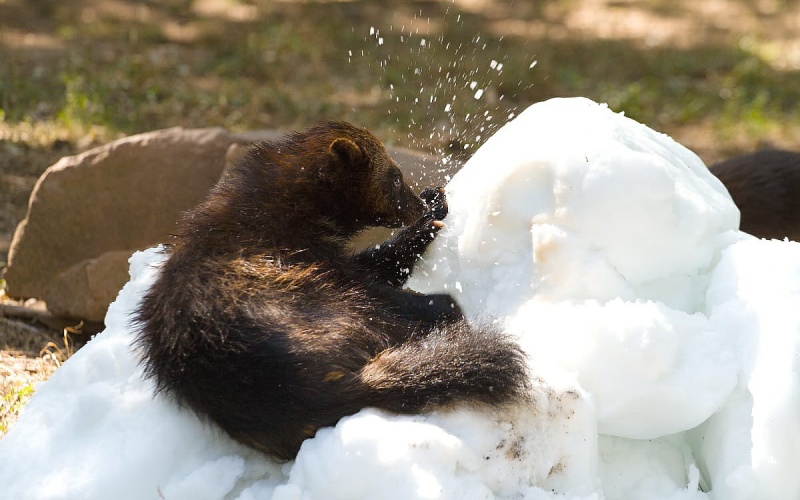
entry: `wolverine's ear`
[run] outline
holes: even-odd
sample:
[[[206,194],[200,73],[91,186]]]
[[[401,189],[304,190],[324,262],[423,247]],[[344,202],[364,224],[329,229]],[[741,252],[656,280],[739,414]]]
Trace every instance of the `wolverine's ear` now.
[[[363,157],[363,151],[355,142],[347,138],[337,138],[330,144],[329,153],[340,161],[350,165],[359,164]]]

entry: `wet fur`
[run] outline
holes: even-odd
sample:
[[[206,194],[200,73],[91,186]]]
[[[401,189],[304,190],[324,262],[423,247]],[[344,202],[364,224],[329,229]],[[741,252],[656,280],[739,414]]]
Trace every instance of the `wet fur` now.
[[[458,404],[502,405],[525,397],[527,379],[523,354],[512,340],[488,327],[470,328],[449,295],[420,295],[402,289],[416,260],[435,236],[447,211],[442,189],[428,189],[418,198],[403,180],[399,169],[374,135],[345,123],[330,122],[272,143],[258,144],[231,170],[199,207],[185,216],[158,277],[137,311],[138,341],[147,375],[154,379],[159,390],[219,425],[232,437],[279,459],[293,459],[304,439],[367,406],[402,413],[417,413]],[[369,225],[397,226],[406,223],[396,236],[378,247],[354,255],[345,248],[347,240]]]

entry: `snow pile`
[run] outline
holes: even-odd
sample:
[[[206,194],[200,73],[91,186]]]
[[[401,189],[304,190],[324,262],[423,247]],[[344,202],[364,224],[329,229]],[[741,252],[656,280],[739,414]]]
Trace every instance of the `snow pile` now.
[[[295,462],[277,465],[152,394],[152,384],[143,381],[132,350],[128,316],[154,278],[163,255],[156,249],[137,254],[131,260],[131,279],[108,312],[106,331],[83,348],[40,388],[12,431],[0,443],[0,482],[3,498],[330,499],[374,498],[661,499],[800,499],[800,485],[793,474],[800,452],[800,244],[758,240],[738,232],[738,213],[724,189],[697,157],[668,138],[586,99],[560,99],[534,105],[495,134],[447,185],[451,212],[441,233],[412,278],[411,286],[421,291],[446,291],[454,295],[471,318],[493,317],[515,333],[530,356],[536,403],[495,413],[467,409],[416,416],[393,416],[367,408],[305,442]]]

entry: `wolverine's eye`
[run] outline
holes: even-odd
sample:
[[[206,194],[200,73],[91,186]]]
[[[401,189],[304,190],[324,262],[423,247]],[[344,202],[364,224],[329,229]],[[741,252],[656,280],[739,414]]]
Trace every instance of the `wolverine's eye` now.
[[[400,177],[395,177],[394,180],[394,186],[395,188],[399,188],[400,187],[402,182]]]

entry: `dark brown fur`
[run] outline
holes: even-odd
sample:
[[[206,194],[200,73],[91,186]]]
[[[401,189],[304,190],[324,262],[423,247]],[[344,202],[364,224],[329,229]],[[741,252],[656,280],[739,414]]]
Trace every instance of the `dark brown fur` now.
[[[401,289],[416,261],[437,232],[447,211],[442,190],[425,190],[422,199],[413,193],[379,141],[368,132],[340,122],[330,122],[276,142],[259,144],[229,172],[199,207],[185,216],[157,281],[146,295],[137,313],[144,366],[160,390],[219,425],[232,437],[279,459],[293,459],[305,437],[367,406],[403,413],[415,413],[456,404],[500,405],[526,396],[525,359],[517,346],[499,331],[469,327],[448,295],[420,295]],[[345,248],[346,240],[370,225],[398,226],[406,224],[396,237],[375,248],[352,256]]]
[[[723,182],[741,213],[741,230],[759,237],[781,239],[786,237],[795,241],[800,241],[800,153],[796,152],[768,149],[737,156],[710,166],[709,169]]]

